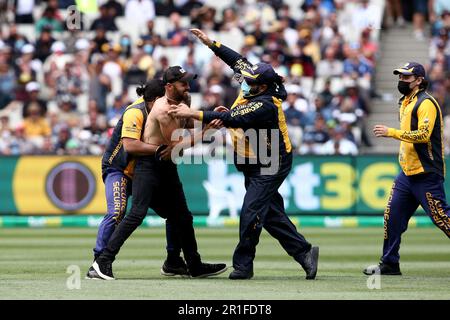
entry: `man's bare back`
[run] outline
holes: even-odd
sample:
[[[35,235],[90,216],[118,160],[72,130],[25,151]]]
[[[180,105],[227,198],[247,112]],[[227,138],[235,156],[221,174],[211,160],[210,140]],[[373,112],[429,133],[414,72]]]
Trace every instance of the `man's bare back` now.
[[[156,100],[148,117],[145,126],[143,137],[143,141],[147,143],[158,145],[164,144],[166,145],[170,145],[177,142],[171,141],[171,136],[173,131],[180,128],[184,128],[186,122],[182,119],[177,119],[169,115],[168,112],[170,109],[171,104],[168,100],[168,98],[164,96]]]

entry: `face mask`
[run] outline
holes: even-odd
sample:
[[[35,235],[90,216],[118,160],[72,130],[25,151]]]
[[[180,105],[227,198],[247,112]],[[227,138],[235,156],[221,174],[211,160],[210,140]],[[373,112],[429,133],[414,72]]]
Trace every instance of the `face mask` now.
[[[125,47],[128,47],[130,44],[130,39],[128,38],[122,38],[121,41],[121,45]]]
[[[149,44],[145,44],[147,45],[144,45],[143,49],[145,53],[150,54],[151,54],[153,50],[153,46]]]
[[[25,45],[25,41],[23,40],[18,40],[15,42],[15,46],[17,50],[19,50]]]
[[[400,93],[406,96],[408,95],[412,92],[412,88],[410,88],[410,84],[411,82],[402,81],[398,81],[398,89]]]

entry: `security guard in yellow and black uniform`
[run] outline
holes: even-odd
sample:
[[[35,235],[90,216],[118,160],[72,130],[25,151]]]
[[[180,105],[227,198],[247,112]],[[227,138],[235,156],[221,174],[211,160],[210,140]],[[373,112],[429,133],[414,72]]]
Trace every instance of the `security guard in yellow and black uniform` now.
[[[426,90],[427,84],[424,67],[418,63],[410,62],[404,66],[394,70],[394,74],[399,76],[398,89],[403,96],[400,100],[400,129],[389,128],[383,125],[375,125],[374,134],[378,137],[390,137],[401,141],[400,145],[399,160],[402,170],[394,182],[384,216],[384,240],[383,253],[380,264],[375,267],[365,268],[364,273],[369,275],[377,271],[381,274],[392,275],[401,275],[399,264],[399,251],[402,233],[406,231],[409,220],[420,204],[434,223],[438,227],[450,238],[450,208],[447,204],[444,187],[445,169],[443,139],[443,124],[442,113],[438,103]]]
[[[268,63],[260,63],[253,65],[239,54],[226,46],[211,40],[199,29],[190,30],[220,58],[232,68],[241,84],[241,92],[230,110],[221,106],[215,111],[196,111],[184,106],[174,107],[169,113],[176,117],[185,118],[193,118],[207,123],[219,118],[231,131],[235,148],[234,159],[236,168],[244,174],[246,191],[240,215],[240,239],[233,256],[234,271],[229,275],[229,279],[250,279],[253,275],[253,261],[263,226],[305,270],[307,279],[315,279],[317,271],[319,248],[313,246],[300,234],[285,212],[283,199],[278,190],[290,171],[292,164],[292,149],[281,104],[287,95],[281,78]]]

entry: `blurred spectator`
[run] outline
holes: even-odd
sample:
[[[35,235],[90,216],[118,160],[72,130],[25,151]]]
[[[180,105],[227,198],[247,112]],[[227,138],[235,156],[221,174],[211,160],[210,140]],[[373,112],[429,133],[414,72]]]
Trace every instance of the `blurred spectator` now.
[[[18,125],[12,133],[11,137],[7,143],[6,149],[7,149],[10,155],[25,155],[34,153],[38,149],[34,143],[25,134],[25,127],[22,125]]]
[[[32,24],[34,23],[33,13],[33,9],[35,5],[35,0],[15,0],[14,13],[15,11],[15,23]]]
[[[63,96],[65,96],[72,101],[76,101],[77,96],[82,93],[81,88],[82,90],[81,83],[81,79],[78,75],[73,72],[73,68],[74,66],[72,62],[69,62],[65,64],[63,72],[56,78],[56,94],[55,99],[57,102],[61,101]]]
[[[125,64],[124,87],[126,88],[130,85],[139,85],[145,82],[147,78],[147,74],[144,68],[141,68],[140,61],[143,55],[136,53],[134,53],[131,58],[127,60]],[[153,63],[153,60],[150,61]]]
[[[125,6],[125,16],[127,23],[135,25],[137,24],[142,27],[146,25],[149,20],[153,20],[155,17],[155,6],[153,1],[149,0],[128,0]]]
[[[331,139],[324,144],[322,149],[322,153],[326,155],[357,155],[358,151],[357,146],[351,141],[345,138],[345,130],[341,127],[337,127],[331,130]]]
[[[0,61],[0,110],[7,106],[15,98],[14,94],[16,83],[16,76],[13,69],[8,65],[6,61]]]
[[[428,0],[413,0],[413,19],[414,35],[416,39],[421,41],[425,39],[424,28],[425,21],[426,17],[428,14]]]
[[[318,77],[338,77],[342,76],[344,70],[342,61],[337,60],[335,51],[332,47],[328,47],[325,51],[325,59],[320,61],[317,65],[316,73]]]
[[[47,27],[47,26],[43,28],[41,33],[39,37],[36,42],[36,51],[34,56],[38,59],[43,63],[51,54],[51,48],[52,44],[56,41],[52,36],[51,29],[51,28]]]
[[[104,4],[108,9],[109,15],[114,18],[118,16],[120,17],[124,16],[124,8],[121,2],[119,2],[116,0],[109,0]]]
[[[187,29],[181,26],[181,16],[176,12],[175,12],[170,15],[170,20],[173,26],[170,30],[167,35],[168,43],[168,45],[173,46],[186,46],[188,43],[188,33],[189,33]]]
[[[191,21],[196,27],[205,31],[218,30],[219,26],[215,21],[215,17],[216,11],[214,8],[207,6],[202,6],[201,8],[195,9],[192,10],[190,15]]]
[[[329,139],[328,128],[325,119],[321,115],[317,115],[314,121],[314,125],[305,127],[303,134],[303,143],[300,148],[299,153],[302,154],[322,154],[322,147]]]
[[[33,45],[29,44],[25,44],[21,49],[21,56],[16,60],[15,65],[15,70],[18,81],[19,86],[16,87],[16,99],[20,101],[24,101],[27,95],[25,89],[26,84],[32,81],[36,81],[36,75],[41,71],[42,67],[42,63],[38,60],[33,58],[34,52],[35,50]]]
[[[297,149],[301,144],[302,139],[303,129],[308,123],[305,115],[308,110],[308,104],[306,100],[300,94],[300,87],[296,85],[291,85],[286,88],[288,95],[286,101],[283,102],[282,106],[285,116],[286,121],[288,128],[288,132],[294,149]]]
[[[378,51],[378,46],[375,42],[371,40],[371,29],[367,28],[366,27],[361,34],[360,42],[359,46],[363,56],[369,61],[370,61],[372,68],[375,64],[376,60],[376,55]]]
[[[325,106],[330,106],[334,97],[334,95],[331,91],[331,81],[332,80],[328,79],[325,81],[324,88],[319,94],[319,96],[323,101]]]
[[[223,105],[223,97],[224,91],[219,84],[215,84],[208,88],[204,95],[204,105],[201,106],[201,110],[208,111],[212,111],[217,107]]]
[[[363,87],[364,89],[369,90],[372,77],[373,70],[371,66],[369,61],[359,53],[358,49],[350,47],[347,47],[347,59],[344,60],[344,76],[348,79],[357,80],[359,85]]]
[[[387,12],[387,16],[386,18],[388,27],[392,25],[392,23],[396,23],[398,27],[403,27],[405,23],[404,17],[403,16],[403,12],[401,0],[388,0],[386,3]]]
[[[39,83],[35,82],[29,82],[26,86],[26,91],[28,95],[28,96],[25,100],[22,111],[22,117],[25,118],[29,113],[29,108],[33,106],[37,106],[39,109],[39,113],[43,116],[45,116],[47,112],[47,102],[44,100],[39,98],[40,87]]]
[[[200,8],[204,5],[203,0],[184,0],[180,1],[177,1],[178,6],[179,6],[177,10],[181,15],[186,16],[190,16],[193,11],[194,13],[196,9]]]
[[[59,32],[63,31],[63,24],[61,19],[58,13],[54,8],[48,7],[46,8],[45,8],[41,18],[36,22],[36,33],[39,35],[42,31],[45,28],[49,28],[53,31],[55,32]]]
[[[107,119],[107,123],[109,127],[115,127],[115,126],[120,119],[122,115],[126,108],[126,104],[124,103],[123,102],[123,97],[119,95],[115,97],[114,102],[111,108],[108,108],[107,115],[106,113]]]
[[[217,26],[217,28],[221,31],[228,32],[234,29],[239,28],[240,28],[239,18],[236,12],[233,8],[225,8],[223,11],[222,16],[222,20]]]
[[[90,28],[90,30],[96,30],[98,26],[102,26],[106,31],[117,31],[118,29],[115,23],[115,17],[110,10],[110,8],[105,4],[101,5],[99,9],[100,13],[100,17],[94,20]]]
[[[106,37],[106,30],[104,26],[100,24],[98,26],[97,24],[95,31],[95,35],[91,42],[91,46],[92,46],[91,50],[91,54],[98,53],[102,53],[102,49],[104,45],[109,43],[108,39]]]
[[[182,62],[182,67],[188,72],[194,74],[201,74],[201,70],[197,65],[195,61],[195,56],[193,51],[190,51],[187,56],[186,61]],[[198,78],[194,79],[189,83],[190,87],[190,92],[191,92],[195,93],[200,92],[201,87]]]
[[[373,14],[379,10],[375,6],[375,5],[370,3],[370,0],[359,0],[360,4],[356,11],[353,15],[353,27],[359,34],[363,30],[367,28],[380,28],[380,24],[377,19],[376,21],[377,15]]]
[[[155,0],[155,12],[157,16],[170,16],[170,14],[178,10],[174,3],[174,0]]]
[[[72,128],[79,126],[80,122],[80,114],[75,110],[76,106],[73,103],[69,98],[68,96],[62,96],[62,97],[58,104],[58,108],[59,108],[58,112],[59,120],[63,123]]]
[[[67,144],[70,138],[71,138],[70,131],[69,127],[63,127],[58,133],[55,145],[54,146],[55,153],[59,155],[64,155],[68,154],[67,148]]]
[[[47,121],[42,112],[41,108],[36,104],[31,104],[27,110],[27,114],[24,119],[24,133],[27,138],[42,138],[51,135],[51,129]],[[41,143],[43,142],[38,142]]]
[[[98,107],[99,112],[103,113],[107,112],[106,111],[107,100],[106,102],[107,94],[110,92],[112,84],[109,76],[103,72],[103,68],[105,61],[101,59],[97,59],[99,60],[89,66],[90,82],[89,98],[92,100],[95,100]]]

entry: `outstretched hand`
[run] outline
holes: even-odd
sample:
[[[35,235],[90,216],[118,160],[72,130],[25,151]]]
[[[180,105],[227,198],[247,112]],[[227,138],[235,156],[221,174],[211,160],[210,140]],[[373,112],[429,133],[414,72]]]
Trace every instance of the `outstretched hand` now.
[[[388,133],[388,127],[384,125],[375,125],[373,129],[374,135],[377,137],[387,137]]]
[[[208,46],[210,46],[212,45],[212,41],[202,30],[193,28],[194,29],[190,29],[190,32],[194,35],[204,44]]]
[[[221,129],[224,125],[223,126],[223,121],[219,119],[215,119],[210,122],[210,123],[206,125],[205,129]]]
[[[219,106],[215,108],[214,111],[217,112],[229,112],[229,109],[223,106]]]

